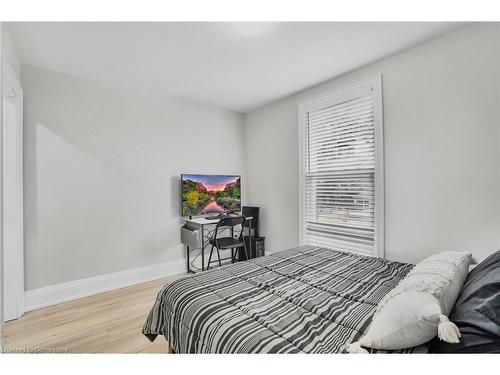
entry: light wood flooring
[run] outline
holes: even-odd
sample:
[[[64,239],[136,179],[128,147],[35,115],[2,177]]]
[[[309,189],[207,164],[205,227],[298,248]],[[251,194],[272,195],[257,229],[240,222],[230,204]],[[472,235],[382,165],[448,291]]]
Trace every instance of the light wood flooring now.
[[[4,341],[6,352],[83,353],[167,353],[167,343],[161,335],[152,343],[141,333],[142,327],[160,289],[165,285],[183,275],[179,275],[108,292],[28,312],[19,319],[5,323],[4,328]]]

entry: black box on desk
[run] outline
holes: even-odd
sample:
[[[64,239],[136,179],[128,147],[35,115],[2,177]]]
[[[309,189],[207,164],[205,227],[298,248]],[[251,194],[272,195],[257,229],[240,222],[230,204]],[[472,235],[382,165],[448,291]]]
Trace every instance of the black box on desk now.
[[[252,237],[251,246],[250,245],[250,237],[244,237],[245,245],[249,254],[250,259],[263,256],[265,255],[265,237]],[[240,247],[238,257],[239,260],[246,260],[244,249]]]

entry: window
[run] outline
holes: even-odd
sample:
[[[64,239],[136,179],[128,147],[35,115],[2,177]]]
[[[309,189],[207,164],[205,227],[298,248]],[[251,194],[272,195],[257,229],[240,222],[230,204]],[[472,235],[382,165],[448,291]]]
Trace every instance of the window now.
[[[359,85],[340,90],[299,106],[299,128],[301,172],[300,190],[301,210],[301,244],[323,246],[335,249],[376,256],[383,256],[383,179],[383,140],[381,76]]]

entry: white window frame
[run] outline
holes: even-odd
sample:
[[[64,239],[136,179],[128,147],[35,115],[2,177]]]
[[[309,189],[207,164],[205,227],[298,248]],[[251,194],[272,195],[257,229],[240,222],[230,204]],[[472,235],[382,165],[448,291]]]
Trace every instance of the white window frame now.
[[[384,258],[385,250],[385,244],[384,239],[385,229],[384,200],[385,196],[384,183],[384,150],[383,117],[382,74],[372,78],[353,85],[332,91],[330,93],[299,103],[298,108],[299,172],[299,241],[300,245],[305,245],[305,237],[306,219],[305,215],[306,209],[306,201],[305,197],[306,191],[306,155],[305,151],[306,147],[306,131],[305,114],[312,111],[330,106],[336,103],[346,97],[350,97],[357,90],[369,87],[373,90],[374,98],[375,161],[374,178],[375,201],[374,214],[375,220],[374,227],[374,243],[373,256]]]

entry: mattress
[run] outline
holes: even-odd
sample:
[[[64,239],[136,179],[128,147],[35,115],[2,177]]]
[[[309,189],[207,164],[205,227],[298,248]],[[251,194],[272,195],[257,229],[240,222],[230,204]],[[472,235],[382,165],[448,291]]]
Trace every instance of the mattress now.
[[[303,246],[262,257],[183,277],[166,286],[160,291],[143,328],[143,332],[151,341],[162,334],[176,353],[345,353],[348,345],[358,340],[368,328],[379,301],[407,275],[413,265],[319,247]],[[427,352],[427,345],[404,350],[403,352]]]

